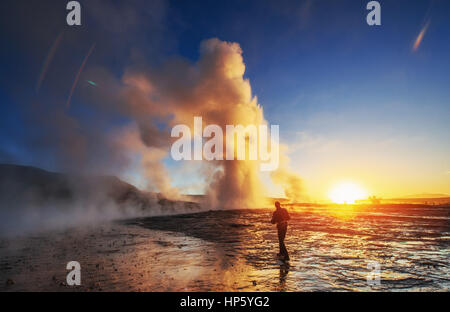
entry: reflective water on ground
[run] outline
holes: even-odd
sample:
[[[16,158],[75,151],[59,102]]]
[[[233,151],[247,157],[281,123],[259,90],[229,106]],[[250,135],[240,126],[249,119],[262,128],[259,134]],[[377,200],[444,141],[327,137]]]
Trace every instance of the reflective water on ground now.
[[[387,209],[372,209],[353,206],[330,208],[316,208],[296,207],[290,210],[291,216],[286,242],[291,258],[289,265],[278,262],[275,256],[278,251],[278,245],[275,226],[269,223],[272,211],[268,210],[246,210],[212,211],[193,214],[143,218],[42,233],[21,237],[0,239],[0,291],[50,290],[55,291],[103,291],[108,290],[131,291],[409,291],[423,290],[448,291],[450,286],[449,268],[450,242],[449,210],[445,208]],[[74,260],[81,263],[82,285],[74,287],[66,286],[66,263]],[[379,276],[376,270],[379,264]]]

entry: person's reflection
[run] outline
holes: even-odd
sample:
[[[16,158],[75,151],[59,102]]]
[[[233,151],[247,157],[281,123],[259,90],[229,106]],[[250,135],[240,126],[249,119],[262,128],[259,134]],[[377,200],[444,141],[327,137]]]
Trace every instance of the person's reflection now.
[[[285,291],[286,278],[289,271],[290,265],[288,264],[281,264],[280,267],[279,275],[280,287],[280,291]]]

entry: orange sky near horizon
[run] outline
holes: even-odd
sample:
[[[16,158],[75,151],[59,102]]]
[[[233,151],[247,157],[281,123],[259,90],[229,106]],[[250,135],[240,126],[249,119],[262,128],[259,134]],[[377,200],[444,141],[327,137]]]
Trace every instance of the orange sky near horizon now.
[[[443,145],[441,153],[433,153],[431,147],[433,143],[423,138],[415,138],[403,141],[393,138],[374,143],[349,137],[332,138],[328,139],[321,137],[312,137],[301,134],[296,143],[290,145],[290,155],[294,170],[300,174],[304,181],[304,191],[311,201],[330,201],[329,194],[334,185],[347,181],[355,183],[367,191],[369,196],[373,195],[383,198],[395,198],[419,194],[445,194],[450,196],[450,157],[444,157],[445,154],[450,155],[450,150]],[[281,189],[270,185],[271,193],[280,194]]]

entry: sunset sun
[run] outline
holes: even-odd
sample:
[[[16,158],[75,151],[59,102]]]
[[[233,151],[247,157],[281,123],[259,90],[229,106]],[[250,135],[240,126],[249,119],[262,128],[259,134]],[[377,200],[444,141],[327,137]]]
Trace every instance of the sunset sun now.
[[[334,203],[343,204],[355,204],[355,201],[358,200],[367,198],[368,194],[366,190],[360,186],[354,183],[350,182],[345,182],[337,185],[331,189],[329,193],[329,197]]]

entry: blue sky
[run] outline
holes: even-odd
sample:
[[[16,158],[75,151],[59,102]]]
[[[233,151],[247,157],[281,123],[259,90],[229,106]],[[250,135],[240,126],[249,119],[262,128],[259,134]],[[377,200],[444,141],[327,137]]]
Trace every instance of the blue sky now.
[[[381,26],[367,26],[366,21],[366,1],[136,1],[126,2],[112,1],[110,8],[104,10],[96,1],[80,1],[85,11],[82,28],[72,29],[64,25],[66,12],[60,1],[44,1],[40,4],[8,0],[2,1],[1,8],[0,101],[3,112],[0,117],[0,161],[35,165],[52,170],[63,170],[65,161],[59,155],[58,140],[44,140],[54,131],[47,121],[35,118],[45,111],[62,110],[76,71],[92,42],[97,42],[96,49],[85,68],[103,65],[120,76],[131,59],[142,57],[151,65],[155,65],[175,55],[194,61],[199,57],[199,45],[202,40],[214,37],[240,44],[246,66],[246,75],[269,123],[280,125],[281,140],[289,146],[293,168],[301,174],[312,197],[323,198],[331,184],[344,179],[355,180],[379,196],[397,196],[423,192],[450,193],[450,100],[449,76],[450,66],[450,3],[446,1],[381,1]],[[128,122],[113,113],[97,118],[103,113],[84,103],[80,94],[87,85],[81,83],[76,89],[70,110],[64,112],[79,121],[71,126],[81,131],[102,133]],[[65,34],[38,95],[35,89],[42,65],[55,38],[64,30]],[[418,50],[412,51],[414,40],[428,21],[430,25]],[[191,181],[175,178],[176,185],[198,182],[194,176]],[[176,164],[165,161],[175,176],[178,169]],[[92,146],[92,155],[97,155],[96,144],[88,142],[88,148]],[[122,16],[130,8],[134,14],[130,19]],[[99,149],[97,159],[109,154]]]

